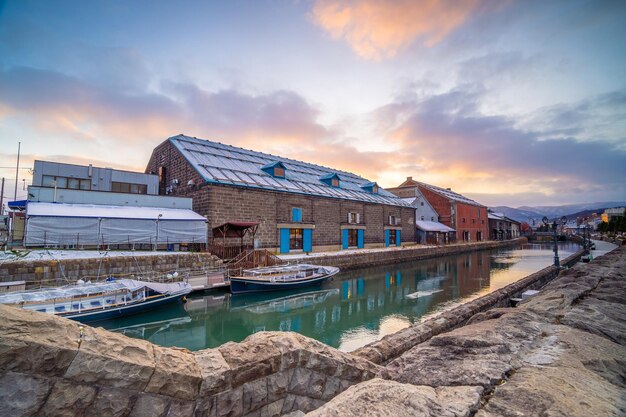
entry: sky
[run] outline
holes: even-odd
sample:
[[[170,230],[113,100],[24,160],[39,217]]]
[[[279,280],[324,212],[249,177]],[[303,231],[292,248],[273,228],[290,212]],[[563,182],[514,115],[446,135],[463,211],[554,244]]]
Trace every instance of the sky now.
[[[17,198],[24,197],[34,159],[39,159],[143,171],[154,146],[180,133],[350,171],[390,188],[399,185],[410,175],[413,179],[452,189],[489,206],[549,205],[626,200],[626,1],[549,0],[390,0],[120,1],[56,1],[0,0],[0,176],[6,177],[5,197],[13,198],[18,141],[22,143]]]

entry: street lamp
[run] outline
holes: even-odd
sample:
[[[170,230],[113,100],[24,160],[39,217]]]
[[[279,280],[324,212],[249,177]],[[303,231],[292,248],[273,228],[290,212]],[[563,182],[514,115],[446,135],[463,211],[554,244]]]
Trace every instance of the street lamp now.
[[[554,242],[554,246],[553,250],[554,254],[554,266],[560,269],[560,260],[558,254],[558,246],[557,229],[558,225],[556,217],[553,221],[552,226]],[[549,220],[545,215],[542,220],[542,221],[547,228],[549,225]],[[560,218],[560,223],[564,226],[567,222],[567,218],[564,216]]]
[[[154,249],[152,250],[156,251],[158,247],[159,233],[159,221],[162,217],[163,216],[162,214],[158,214],[156,221],[156,235]]]

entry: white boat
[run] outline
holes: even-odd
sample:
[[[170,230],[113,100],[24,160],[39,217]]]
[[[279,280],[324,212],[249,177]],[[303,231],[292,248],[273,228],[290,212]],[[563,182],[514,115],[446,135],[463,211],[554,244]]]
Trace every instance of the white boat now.
[[[255,268],[242,271],[242,274],[230,277],[231,292],[234,294],[293,289],[300,288],[314,285],[322,282],[337,274],[340,268],[329,266],[322,266],[306,264],[278,266]]]
[[[4,304],[85,322],[108,319],[141,312],[169,303],[176,302],[191,292],[191,286],[185,282],[163,283],[150,282],[128,279],[120,279],[96,283],[82,283],[60,287],[21,291],[13,292],[0,295],[0,304]]]

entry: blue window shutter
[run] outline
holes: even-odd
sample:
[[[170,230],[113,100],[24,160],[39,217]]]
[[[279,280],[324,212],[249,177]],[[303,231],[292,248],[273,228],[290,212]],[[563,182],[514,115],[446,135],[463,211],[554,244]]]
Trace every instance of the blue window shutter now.
[[[349,237],[349,233],[348,229],[344,229],[343,231],[342,229],[342,249],[348,249]]]
[[[358,242],[358,248],[364,248],[364,230],[358,230],[357,234]]]
[[[299,208],[294,208],[296,207],[292,208],[292,222],[301,222],[302,220],[302,210]]]
[[[396,230],[396,246],[401,246],[401,230],[397,229],[399,230]]]
[[[303,251],[306,252],[311,252],[312,250],[312,229],[304,229],[303,232]]]
[[[385,247],[388,247],[389,245],[390,238],[390,234],[389,230],[386,230],[384,231],[385,235]]]
[[[290,229],[285,228],[281,228],[280,231],[280,253],[289,253],[290,247]]]

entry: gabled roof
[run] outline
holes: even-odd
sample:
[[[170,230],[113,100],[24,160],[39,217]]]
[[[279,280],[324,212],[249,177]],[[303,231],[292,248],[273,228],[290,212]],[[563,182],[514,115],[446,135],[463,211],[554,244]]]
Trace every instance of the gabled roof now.
[[[450,200],[476,206],[483,207],[487,207],[475,201],[460,194],[447,189],[416,181],[412,181],[419,186],[441,195]]]
[[[370,181],[354,174],[304,162],[244,149],[211,141],[194,138],[183,135],[169,137],[169,141],[175,146],[206,182],[309,195],[399,206],[410,206],[393,194],[382,189],[376,194],[365,191],[362,186]],[[275,178],[263,171],[264,166],[279,162],[285,167],[285,178]],[[320,177],[338,175],[341,179],[340,187],[334,187],[321,181]]]

